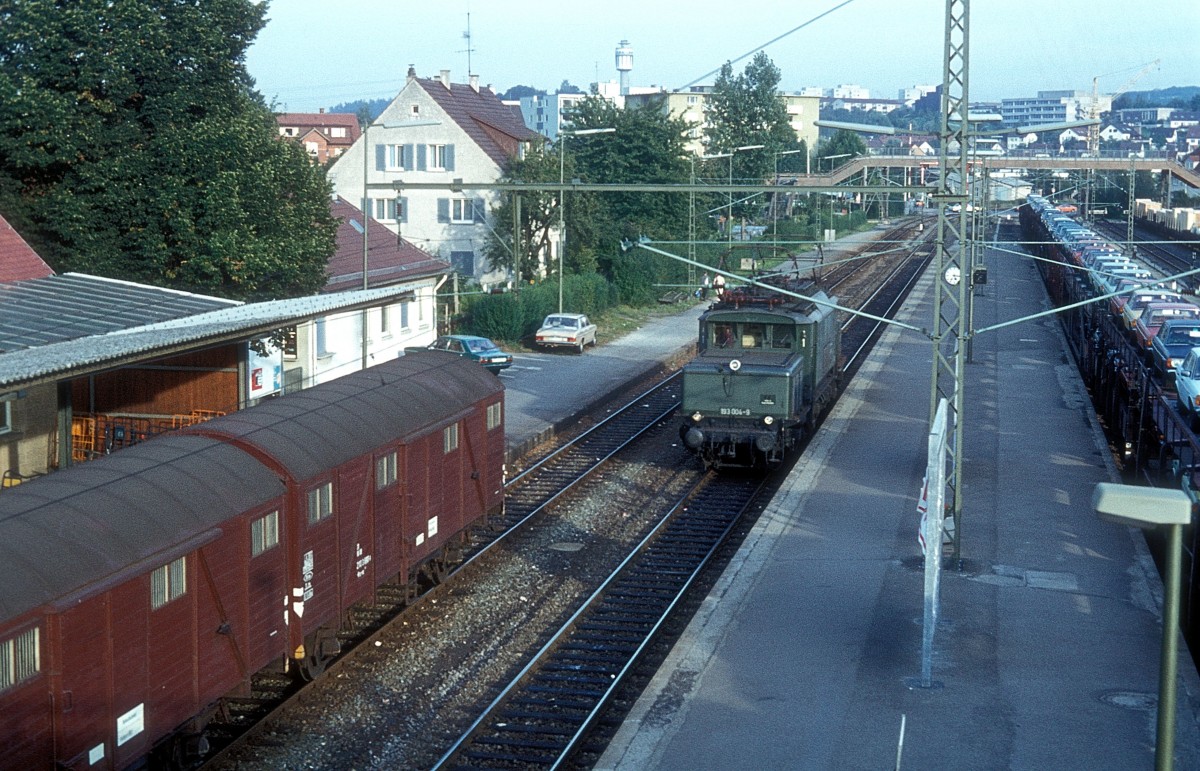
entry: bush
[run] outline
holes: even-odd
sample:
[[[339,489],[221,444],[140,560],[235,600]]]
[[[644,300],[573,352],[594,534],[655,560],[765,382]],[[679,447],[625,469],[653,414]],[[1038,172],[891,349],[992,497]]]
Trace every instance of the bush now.
[[[558,281],[553,279],[520,287],[517,292],[492,295],[481,295],[469,301],[461,328],[464,333],[488,337],[494,340],[514,342],[535,332],[546,316],[558,310]],[[599,275],[593,274],[567,276],[563,286],[564,311],[596,315],[617,304],[618,290]]]

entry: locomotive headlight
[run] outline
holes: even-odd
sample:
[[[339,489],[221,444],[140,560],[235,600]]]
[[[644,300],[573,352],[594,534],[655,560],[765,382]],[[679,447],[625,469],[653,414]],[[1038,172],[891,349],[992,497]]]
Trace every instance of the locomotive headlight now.
[[[769,426],[774,423],[774,418],[768,415],[764,417],[763,421],[765,425]]]
[[[698,410],[692,414],[691,419],[695,422],[700,422],[703,416]]]

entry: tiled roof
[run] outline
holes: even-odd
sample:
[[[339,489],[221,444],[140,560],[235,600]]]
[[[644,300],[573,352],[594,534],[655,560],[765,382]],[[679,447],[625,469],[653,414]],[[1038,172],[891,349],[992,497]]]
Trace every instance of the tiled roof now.
[[[0,218],[0,282],[7,282],[46,277],[53,275],[53,271],[1,215]]]
[[[501,167],[505,166],[510,158],[516,156],[520,141],[537,141],[541,137],[524,125],[522,119],[488,87],[476,87],[466,84],[444,84],[441,79],[418,79],[419,84],[458,125]]]
[[[302,128],[346,127],[351,138],[356,138],[360,133],[359,121],[356,115],[348,113],[281,113],[276,115],[277,124],[281,126],[294,126]]]
[[[368,253],[368,286],[373,287],[390,285],[398,282],[447,273],[452,269],[449,263],[426,252],[399,237],[373,218],[368,229],[369,246]],[[361,289],[363,272],[362,260],[363,216],[362,211],[337,195],[331,205],[332,214],[339,220],[336,250],[328,265],[328,282],[321,291],[325,293]]]

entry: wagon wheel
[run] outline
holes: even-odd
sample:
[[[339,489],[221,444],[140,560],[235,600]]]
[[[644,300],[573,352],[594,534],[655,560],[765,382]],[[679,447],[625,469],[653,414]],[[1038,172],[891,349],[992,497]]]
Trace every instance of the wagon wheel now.
[[[306,682],[311,682],[319,677],[325,670],[328,662],[324,656],[321,656],[317,650],[306,651],[306,655],[298,662],[300,677]]]
[[[321,628],[315,632],[312,639],[305,649],[305,655],[298,663],[301,678],[307,682],[311,682],[324,673],[328,665],[341,651],[340,643],[333,631],[325,628]]]

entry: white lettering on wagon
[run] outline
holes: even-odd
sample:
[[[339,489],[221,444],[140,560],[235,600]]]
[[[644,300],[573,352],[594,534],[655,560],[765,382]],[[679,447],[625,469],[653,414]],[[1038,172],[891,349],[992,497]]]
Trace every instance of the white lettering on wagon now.
[[[366,573],[366,569],[372,560],[372,555],[365,554],[361,544],[356,544],[356,577],[362,579]]]
[[[315,563],[314,552],[311,550],[304,554],[302,566],[303,590],[303,599],[306,601],[312,599],[313,595],[314,563]]]

